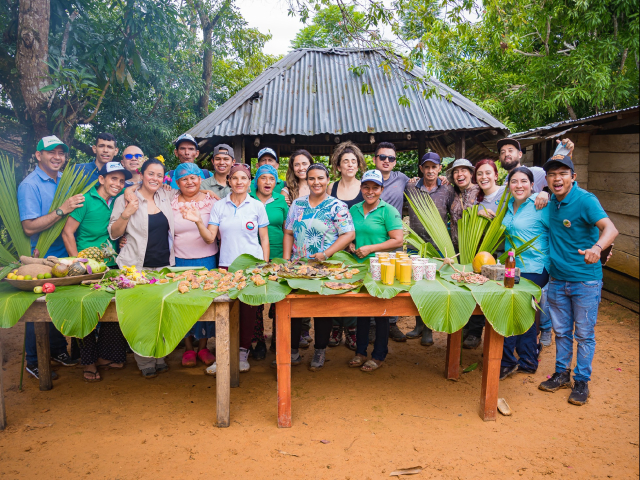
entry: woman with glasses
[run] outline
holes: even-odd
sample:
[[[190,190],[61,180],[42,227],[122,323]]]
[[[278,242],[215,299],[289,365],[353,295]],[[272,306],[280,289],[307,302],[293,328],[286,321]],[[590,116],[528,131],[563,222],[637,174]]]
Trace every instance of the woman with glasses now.
[[[125,188],[135,184],[139,184],[142,180],[142,176],[139,170],[144,161],[144,156],[142,150],[136,146],[127,146],[124,151],[121,162],[124,168],[132,174],[132,178],[125,182]]]
[[[248,193],[251,181],[249,166],[235,163],[230,170],[228,182],[231,192],[224,198],[214,204],[207,226],[198,211],[188,207],[183,210],[183,218],[197,224],[199,233],[207,244],[214,244],[219,233],[221,239],[219,267],[228,268],[236,258],[245,253],[264,260],[270,260],[270,247],[268,230],[269,222],[267,212],[262,202],[251,197]],[[248,357],[258,308],[240,302],[240,372],[247,372],[250,368]],[[215,376],[218,364],[214,363],[205,370],[207,374]]]
[[[307,170],[306,177],[310,192],[308,196],[301,197],[293,201],[285,225],[285,232],[283,248],[283,258],[288,260],[311,259],[324,262],[335,253],[346,248],[355,238],[353,221],[345,203],[327,194],[327,186],[329,182],[329,172],[323,164],[313,164]],[[320,370],[324,366],[332,325],[332,317],[315,317],[315,335],[314,354],[309,367],[311,371]],[[291,319],[291,365],[299,365],[302,361],[298,350],[301,330],[301,318]]]

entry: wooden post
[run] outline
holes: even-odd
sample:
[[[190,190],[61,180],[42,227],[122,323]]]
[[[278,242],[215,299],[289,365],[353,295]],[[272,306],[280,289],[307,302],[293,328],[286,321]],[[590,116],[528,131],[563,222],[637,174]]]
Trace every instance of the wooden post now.
[[[483,356],[483,367],[482,384],[480,408],[480,416],[485,421],[496,421],[500,368],[503,350],[504,337],[495,331],[488,321],[485,324]]]
[[[35,326],[36,343],[38,359],[39,381],[41,391],[47,391],[52,389],[51,363],[51,359],[49,335],[49,322],[35,322],[34,328]]]
[[[230,344],[229,340],[230,334],[230,303],[221,303],[216,306],[216,364],[217,368],[216,375],[217,419],[217,427],[229,427],[230,423]]]
[[[424,132],[420,132],[417,137],[418,141],[418,161],[420,162],[423,156],[425,155],[426,151],[426,143],[425,136]]]
[[[462,342],[462,329],[447,336],[446,364],[445,377],[449,380],[458,380],[460,375],[461,344]]]
[[[236,163],[251,163],[247,162],[243,136],[239,136],[234,138],[233,143],[234,154],[235,158],[234,159]]]
[[[229,321],[229,344],[230,366],[230,384],[231,388],[239,387],[240,372],[239,367],[239,338],[240,334],[239,331],[240,327],[239,322],[240,308],[239,301],[235,300],[230,306]]]
[[[466,152],[466,133],[462,132],[464,133],[460,133],[460,135],[455,144],[455,155],[456,159],[465,158]]]
[[[2,368],[3,360],[2,341],[0,338],[0,432],[6,428],[6,414],[4,397],[3,376],[3,372]]]
[[[291,311],[289,298],[276,303],[276,329],[277,333],[276,340],[277,385],[278,417],[278,427],[283,428],[290,428],[292,424],[291,399]]]

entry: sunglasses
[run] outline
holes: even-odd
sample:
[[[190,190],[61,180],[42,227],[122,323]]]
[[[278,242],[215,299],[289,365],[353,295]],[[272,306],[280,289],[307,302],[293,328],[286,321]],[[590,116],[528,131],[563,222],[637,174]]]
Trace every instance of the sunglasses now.
[[[382,154],[381,155],[377,155],[377,159],[378,157],[383,162],[388,160],[390,163],[394,163],[396,161],[396,157],[394,156],[389,156]]]
[[[124,158],[128,160],[137,159],[141,159],[143,156],[143,154],[126,154],[125,153]]]
[[[234,167],[240,167],[248,171],[250,170],[249,166],[247,164],[241,163],[235,163],[231,166]]]

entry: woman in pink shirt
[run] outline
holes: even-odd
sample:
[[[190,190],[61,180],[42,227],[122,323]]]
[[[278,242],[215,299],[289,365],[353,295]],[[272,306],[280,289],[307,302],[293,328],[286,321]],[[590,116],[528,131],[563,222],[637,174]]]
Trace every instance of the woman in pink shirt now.
[[[217,241],[208,245],[202,238],[195,223],[183,218],[182,211],[187,206],[199,210],[204,222],[208,222],[212,208],[216,200],[209,194],[201,191],[201,181],[204,176],[200,168],[192,163],[183,163],[176,168],[171,186],[179,191],[172,200],[171,204],[174,214],[174,241],[175,267],[201,267],[212,269],[217,267],[216,255],[218,251]],[[182,359],[182,366],[187,367],[196,367],[199,358],[207,367],[215,362],[215,357],[207,348],[207,340],[215,335],[215,323],[198,321],[187,334],[185,338],[185,345],[186,349]],[[198,353],[194,350],[193,337],[198,343]]]

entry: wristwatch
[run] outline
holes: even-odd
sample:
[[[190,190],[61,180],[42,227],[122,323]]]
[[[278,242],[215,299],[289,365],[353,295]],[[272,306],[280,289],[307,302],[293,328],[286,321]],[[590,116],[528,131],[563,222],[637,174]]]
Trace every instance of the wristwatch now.
[[[59,216],[61,217],[64,216],[64,213],[62,209],[61,208],[57,208],[59,209],[56,209],[55,213]]]

